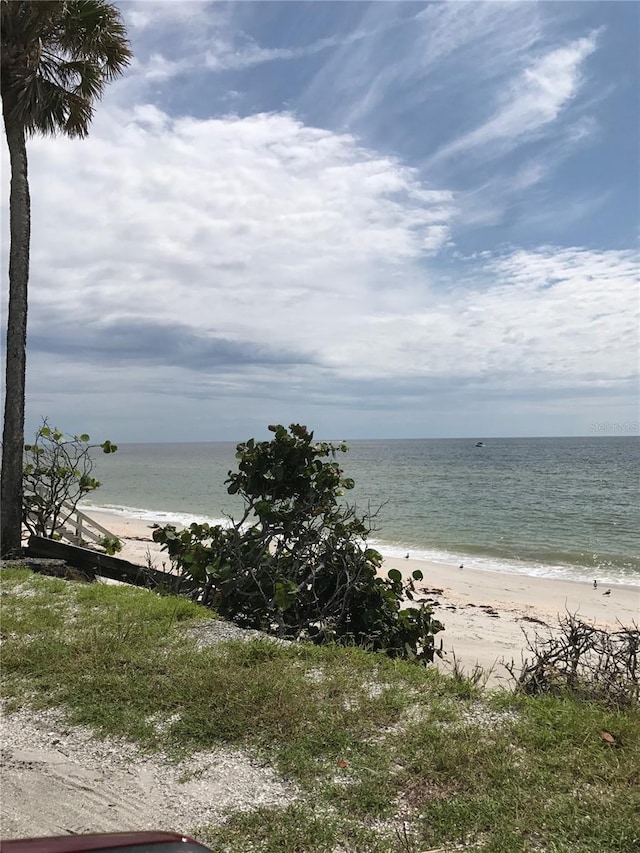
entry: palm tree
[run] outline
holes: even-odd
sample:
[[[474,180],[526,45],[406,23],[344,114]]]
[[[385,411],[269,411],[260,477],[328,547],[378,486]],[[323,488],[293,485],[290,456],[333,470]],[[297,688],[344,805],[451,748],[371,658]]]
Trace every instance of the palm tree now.
[[[22,473],[24,437],[27,307],[30,236],[30,200],[27,167],[26,137],[38,133],[50,135],[62,133],[71,137],[86,137],[93,113],[93,106],[108,82],[123,71],[132,56],[119,10],[113,4],[99,0],[0,0],[1,49],[0,60],[2,109],[11,167],[10,215],[9,299],[6,350],[6,379],[0,499],[0,556],[19,555],[21,548],[22,493]]]

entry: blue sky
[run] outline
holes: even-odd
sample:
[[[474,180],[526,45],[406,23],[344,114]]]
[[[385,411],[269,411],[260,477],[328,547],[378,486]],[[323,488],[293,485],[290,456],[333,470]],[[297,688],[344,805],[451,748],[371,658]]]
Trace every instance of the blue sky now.
[[[121,3],[136,59],[125,76],[108,88],[87,140],[34,139],[29,144],[33,213],[33,235],[29,338],[28,429],[44,414],[68,431],[108,435],[113,441],[241,439],[265,433],[267,423],[302,421],[323,435],[339,438],[522,435],[589,435],[638,432],[638,310],[640,5],[634,2],[476,3],[333,2],[185,3]],[[3,220],[6,234],[7,152],[3,151]]]

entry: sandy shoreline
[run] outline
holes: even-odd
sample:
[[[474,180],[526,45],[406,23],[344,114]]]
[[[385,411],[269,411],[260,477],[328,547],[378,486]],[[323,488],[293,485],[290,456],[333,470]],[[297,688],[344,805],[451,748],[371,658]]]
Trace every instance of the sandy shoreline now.
[[[422,596],[433,604],[436,615],[445,625],[445,631],[440,634],[448,661],[454,655],[467,671],[477,663],[487,669],[494,668],[491,682],[496,683],[509,677],[500,661],[513,659],[519,662],[526,645],[523,629],[531,634],[557,624],[558,617],[569,612],[602,627],[629,626],[640,620],[640,587],[628,585],[599,585],[596,590],[591,583],[575,582],[531,576],[493,572],[413,559],[385,557],[385,569],[396,568],[406,574],[420,568],[425,580],[418,585]],[[132,562],[147,565],[149,560],[159,569],[169,569],[168,557],[151,538],[153,522],[91,509],[90,516],[121,538],[125,546],[119,556]]]

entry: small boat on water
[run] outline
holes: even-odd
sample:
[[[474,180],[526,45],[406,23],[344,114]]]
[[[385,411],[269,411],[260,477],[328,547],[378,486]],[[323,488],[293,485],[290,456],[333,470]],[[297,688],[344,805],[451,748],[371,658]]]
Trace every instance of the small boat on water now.
[[[485,447],[485,443],[481,441],[480,441],[476,443],[475,447]]]

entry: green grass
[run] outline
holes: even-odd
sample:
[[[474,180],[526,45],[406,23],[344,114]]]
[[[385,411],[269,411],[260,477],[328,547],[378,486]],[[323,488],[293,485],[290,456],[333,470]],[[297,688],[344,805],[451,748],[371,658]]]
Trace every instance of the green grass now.
[[[220,745],[237,745],[271,763],[302,792],[299,800],[283,809],[265,808],[230,815],[221,826],[200,827],[197,835],[218,851],[357,851],[413,853],[444,846],[509,853],[544,850],[577,853],[628,853],[640,849],[640,715],[637,710],[611,712],[598,705],[557,698],[539,699],[484,693],[468,681],[356,649],[281,646],[264,640],[226,642],[201,650],[184,628],[212,618],[212,613],[187,601],[130,588],[66,582],[12,569],[0,571],[2,594],[2,694],[9,707],[62,707],[69,723],[91,725],[98,734],[125,736],[148,750],[162,748],[177,756]],[[621,746],[609,748],[599,736],[602,730],[614,732]]]

